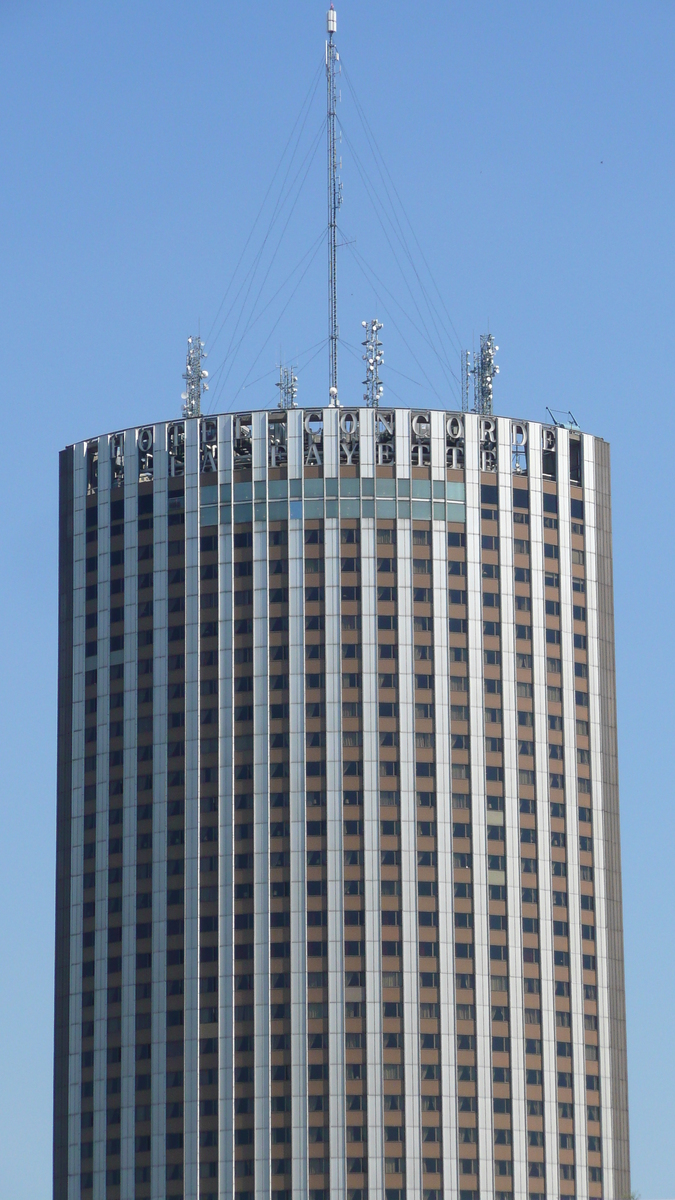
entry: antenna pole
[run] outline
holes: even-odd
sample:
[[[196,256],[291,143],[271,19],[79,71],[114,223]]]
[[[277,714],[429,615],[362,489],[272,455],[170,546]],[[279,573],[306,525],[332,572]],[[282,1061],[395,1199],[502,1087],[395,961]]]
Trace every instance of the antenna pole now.
[[[183,416],[187,418],[201,416],[201,399],[202,393],[208,390],[208,383],[202,382],[208,378],[208,372],[202,368],[202,362],[207,356],[200,336],[188,337],[188,347],[186,363],[186,371],[183,375],[186,385],[186,390],[180,395],[183,402]]]
[[[341,201],[341,184],[338,177],[338,162],[336,132],[336,66],[340,60],[333,40],[336,29],[336,13],[332,3],[327,15],[327,27],[328,39],[326,43],[328,181],[328,244],[329,294],[329,347],[330,351],[329,388],[330,405],[338,405],[338,342],[339,332],[337,320],[337,216]]]
[[[468,350],[461,352],[461,384],[462,412],[469,412],[469,377],[471,373],[470,362],[470,354]]]
[[[294,374],[292,366],[289,368],[282,365],[280,368],[280,377],[279,381],[276,385],[280,391],[280,398],[278,403],[278,407],[283,410],[297,408],[297,375]]]
[[[468,364],[468,351],[466,357],[467,377],[466,400],[468,409],[468,374],[472,375],[474,380],[474,413],[484,416],[493,416],[493,379],[499,372],[499,367],[494,361],[495,354],[499,349],[492,334],[480,335],[480,351],[477,356],[474,350],[474,359],[473,366],[469,371]]]
[[[376,318],[367,322],[363,320],[362,325],[366,332],[366,340],[361,344],[367,349],[362,357],[366,364],[366,378],[363,382],[366,389],[363,397],[367,407],[378,408],[384,385],[379,378],[379,367],[383,364],[384,358],[380,341],[378,335],[383,326]]]

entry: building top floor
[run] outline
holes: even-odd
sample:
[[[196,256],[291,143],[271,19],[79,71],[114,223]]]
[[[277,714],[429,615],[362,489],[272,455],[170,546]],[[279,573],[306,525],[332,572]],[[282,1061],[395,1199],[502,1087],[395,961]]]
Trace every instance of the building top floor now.
[[[594,437],[579,430],[509,417],[426,409],[326,408],[251,411],[203,416],[137,426],[77,442],[72,449],[76,460],[84,461],[88,492],[159,479],[201,475],[201,486],[272,481],[353,477],[462,482],[468,473],[503,474],[507,472],[526,481],[529,475],[555,481],[562,470],[572,485],[583,486],[583,461],[593,450]]]

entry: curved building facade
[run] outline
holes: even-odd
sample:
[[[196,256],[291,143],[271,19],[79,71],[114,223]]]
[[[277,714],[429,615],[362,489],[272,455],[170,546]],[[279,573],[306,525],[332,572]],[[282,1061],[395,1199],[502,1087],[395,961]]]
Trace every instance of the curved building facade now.
[[[531,1200],[629,1196],[629,1177],[608,445],[577,430],[457,412],[325,408],[229,414],[134,428],[78,443],[61,453],[57,941],[56,945],[55,1200]]]

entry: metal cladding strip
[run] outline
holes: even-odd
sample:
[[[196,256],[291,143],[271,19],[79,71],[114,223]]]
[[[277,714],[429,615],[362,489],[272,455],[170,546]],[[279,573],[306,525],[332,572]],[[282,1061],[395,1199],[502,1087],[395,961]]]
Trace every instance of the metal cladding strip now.
[[[394,445],[395,463],[395,472],[397,480],[402,478],[409,479],[411,471],[410,410],[403,410],[397,409],[394,414],[395,422],[395,441]]]
[[[372,1200],[384,1200],[383,1155],[383,1104],[381,906],[381,884],[379,822],[378,692],[377,581],[376,567],[377,563],[376,524],[373,517],[362,517],[361,528],[363,763],[364,892],[366,957],[366,1022],[368,1097],[368,1187]],[[372,432],[366,432],[372,425],[372,412],[362,414],[361,447],[372,444]],[[368,466],[361,458],[361,472]],[[369,465],[372,472],[372,454]]]
[[[467,415],[465,425],[466,539],[468,659],[470,726],[471,795],[473,868],[477,1091],[478,1099],[478,1144],[481,1200],[492,1200],[494,1193],[491,1052],[491,1010],[488,907],[487,896],[487,825],[486,820],[482,608],[480,536],[479,417]]]
[[[96,925],[94,1067],[94,1173],[93,1200],[106,1200],[106,1095],[107,1025],[108,879],[109,769],[109,731],[110,701],[109,697],[110,593],[110,511],[109,462],[99,465],[98,494],[98,616],[97,687],[96,880],[95,917]]]
[[[603,1098],[603,1132],[608,1131],[608,1109],[611,1113],[612,1161],[615,1195],[627,1195],[630,1190],[630,1159],[627,1078],[626,1031],[620,838],[613,599],[612,590],[612,543],[609,445],[600,439],[595,439],[594,503],[595,509],[594,531],[598,625],[598,670],[601,728],[596,731],[597,745],[602,756],[602,819],[604,872],[602,877],[605,912],[608,994],[608,1041],[604,1044],[611,1057],[611,1093]],[[594,744],[591,739],[591,761],[592,765]]]
[[[552,886],[550,810],[548,790],[548,750],[544,572],[541,425],[529,423],[528,461],[530,484],[530,562],[532,618],[533,696],[536,785],[540,970],[541,1028],[543,1080],[545,1161],[551,1190],[556,1187],[559,1175],[558,1165],[556,1027],[554,987],[554,958],[552,928]]]
[[[412,528],[409,518],[397,521],[398,668],[399,690],[399,725],[401,864],[401,943],[402,959],[406,1151],[406,1186],[413,1195],[420,1195],[422,1186],[420,1074],[419,967],[419,944],[417,878],[415,761],[413,612],[412,599]],[[409,476],[408,457],[402,458],[402,442],[409,445],[409,410],[396,410],[397,446],[397,478]]]
[[[199,479],[199,421],[188,419],[185,423],[185,882],[184,905],[184,1190],[186,1195],[198,1195],[199,1110],[198,1105],[199,1035],[199,766],[199,579],[198,553]]]
[[[512,1149],[514,1200],[526,1200],[528,1191],[524,1020],[523,945],[521,900],[520,827],[518,785],[518,728],[517,723],[514,564],[513,482],[511,455],[512,425],[509,419],[499,418],[498,423],[499,550],[501,631],[502,717],[504,785],[504,810],[507,864],[508,963],[509,981],[512,1120]]]
[[[360,475],[361,479],[366,477],[370,478],[374,477],[375,433],[374,409],[360,409],[358,413],[359,423],[359,447]]]
[[[124,705],[123,762],[124,766],[123,803],[122,988],[121,1027],[121,1140],[120,1153],[121,1193],[131,1196],[134,1190],[135,1136],[135,1029],[137,794],[137,691],[135,685],[137,679],[138,547],[137,497],[138,493],[138,460],[135,429],[125,432],[124,559],[125,568],[124,589],[124,646],[123,655]],[[118,650],[114,658],[122,657]]]
[[[166,426],[157,426],[155,440],[153,495],[153,748],[152,955],[151,1023],[153,1048],[151,1074],[151,1200],[164,1200],[166,1189],[165,1161],[166,1157],[166,976],[167,862],[167,701],[168,681],[167,660],[168,616],[167,561],[167,512],[168,504],[167,455],[156,451],[165,446]]]
[[[85,567],[86,546],[85,540],[86,452],[82,445],[74,447],[73,493],[73,578],[72,619],[73,630],[71,791],[70,933],[68,1100],[68,1200],[79,1200],[81,1161],[81,1121],[82,971],[83,875],[84,809],[84,763]]]
[[[218,553],[219,609],[219,678],[218,682],[219,712],[219,990],[219,1129],[219,1200],[232,1200],[234,1193],[234,883],[233,718],[233,601],[231,508],[228,501],[226,514],[230,519],[219,524]],[[231,485],[232,471],[232,417],[219,417],[218,422],[218,455],[219,483]]]
[[[268,555],[266,522],[253,522],[253,609],[254,741],[254,911],[255,915],[254,950],[255,1122],[255,1195],[262,1200],[270,1195],[270,938],[269,833],[269,682]],[[253,481],[265,480],[267,453],[266,413],[253,413],[252,435]]]
[[[613,1129],[613,1107],[608,1100],[612,1095],[612,1064],[610,1045],[607,904],[603,774],[600,696],[599,655],[598,572],[596,536],[596,514],[595,439],[585,435],[583,439],[583,461],[588,679],[594,879],[597,988],[598,1036],[600,1064],[600,1097],[603,1104],[605,1119],[601,1122],[603,1183],[607,1196],[616,1195]]]
[[[325,587],[326,699],[327,879],[329,1046],[330,1096],[330,1200],[343,1200],[346,1191],[345,1028],[344,975],[344,883],[341,709],[341,624],[340,583],[340,519],[327,517],[324,523]],[[326,478],[338,476],[337,410],[327,408],[324,412],[324,474]]]
[[[576,778],[576,726],[571,548],[571,512],[569,432],[558,428],[558,509],[561,651],[562,667],[567,869],[571,1030],[573,1045],[574,1111],[577,1200],[586,1200],[588,1192],[584,1040],[584,1002],[582,966],[578,805]]]
[[[363,794],[364,897],[366,957],[366,1025],[368,1104],[367,1113],[368,1135],[368,1188],[370,1200],[384,1200],[383,1157],[383,1070],[381,948],[381,886],[378,789],[379,785],[378,708],[377,561],[376,526],[374,517],[361,517],[361,567]],[[360,427],[361,473],[372,478],[373,410],[362,410]]]
[[[308,1069],[307,1016],[307,895],[305,776],[305,702],[304,593],[304,538],[302,521],[294,520],[288,531],[289,661],[289,809],[290,831],[291,1053],[292,1131],[292,1178],[294,1191],[301,1196],[308,1193],[308,1138],[307,1091]],[[288,454],[287,474],[289,478],[302,478],[301,430],[291,439],[289,435],[301,426],[302,412],[289,410],[287,434]]]
[[[455,988],[454,970],[452,798],[451,782],[448,603],[447,526],[445,519],[434,520],[432,528],[433,600],[435,676],[435,740],[438,906],[438,949],[441,1061],[441,1116],[444,1157],[443,1188],[444,1200],[459,1200],[459,1183],[456,1154],[452,1152],[457,1143],[457,1070]],[[432,412],[432,477],[444,482],[447,476],[445,461],[445,414]]]

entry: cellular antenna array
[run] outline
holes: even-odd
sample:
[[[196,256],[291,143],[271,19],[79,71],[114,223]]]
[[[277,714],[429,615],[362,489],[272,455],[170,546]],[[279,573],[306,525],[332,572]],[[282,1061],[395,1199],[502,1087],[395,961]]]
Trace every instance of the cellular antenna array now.
[[[201,415],[201,399],[202,393],[208,390],[208,384],[204,382],[208,377],[208,372],[202,368],[202,362],[207,356],[200,336],[188,338],[188,348],[186,362],[186,372],[182,375],[186,382],[186,390],[180,395],[183,402],[183,416],[187,418]]]
[[[473,385],[474,399],[473,412],[485,416],[493,416],[493,380],[499,372],[499,367],[494,361],[495,354],[499,349],[492,334],[481,334],[480,339],[480,349],[477,355],[474,350],[473,359],[473,366],[470,366],[470,351],[464,351],[461,360],[461,387],[462,411],[469,412],[469,379],[473,376]]]

